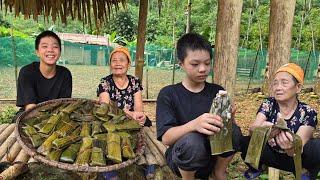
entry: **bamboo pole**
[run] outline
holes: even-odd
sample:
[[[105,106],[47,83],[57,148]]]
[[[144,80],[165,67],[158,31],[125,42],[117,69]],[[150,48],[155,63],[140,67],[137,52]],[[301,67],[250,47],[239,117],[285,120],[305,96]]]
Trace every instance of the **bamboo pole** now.
[[[164,156],[167,148],[166,147],[166,146],[161,143],[161,142],[156,139],[155,134],[152,133],[150,128],[146,128],[145,131],[147,135],[150,139],[156,146],[159,151],[161,152],[162,156]]]
[[[189,33],[191,29],[191,8],[192,4],[191,0],[188,0],[187,12],[187,16],[186,29],[186,33]]]
[[[23,163],[27,163],[30,158],[30,157],[22,148],[21,150],[17,156],[14,161],[14,163],[22,162]]]
[[[27,169],[27,167],[22,163],[17,163],[19,164],[15,164],[11,166],[7,169],[3,171],[0,175],[0,179],[3,180],[9,180],[14,179],[21,174],[21,173],[26,171]]]
[[[146,147],[145,150],[145,154],[146,158],[145,159],[147,164],[149,165],[158,164],[156,158],[155,157],[150,151],[149,147]]]
[[[142,83],[143,75],[144,56],[145,39],[146,29],[147,20],[147,16],[148,0],[140,0],[139,11],[138,33],[137,41],[136,54],[136,59],[135,76],[139,78],[141,81]]]
[[[0,127],[0,132],[2,132],[10,125],[7,123],[5,124],[1,124]]]
[[[143,156],[142,154],[137,162],[138,165],[145,165],[147,163],[146,158],[144,153]]]
[[[153,144],[153,143],[149,137],[147,135],[146,138],[146,143],[151,152],[157,161],[158,163],[158,165],[162,166],[166,164],[166,162],[163,156],[159,150],[157,148],[155,144]]]
[[[10,124],[0,135],[0,144],[2,144],[11,134],[14,130],[15,126],[15,124]]]
[[[8,153],[4,156],[3,157],[1,161],[0,162],[13,162],[14,160],[21,150],[21,147],[18,141],[15,141],[15,142],[11,147]]]
[[[25,166],[29,159],[29,155],[27,154],[22,150],[21,150],[16,158],[14,162],[15,164],[12,166],[11,166],[0,174],[0,179],[6,180],[7,179],[13,179],[22,173],[26,171],[26,166]]]
[[[11,132],[11,134],[0,147],[0,159],[2,159],[7,152],[8,154],[10,147],[15,143],[16,139],[14,131],[12,134]]]

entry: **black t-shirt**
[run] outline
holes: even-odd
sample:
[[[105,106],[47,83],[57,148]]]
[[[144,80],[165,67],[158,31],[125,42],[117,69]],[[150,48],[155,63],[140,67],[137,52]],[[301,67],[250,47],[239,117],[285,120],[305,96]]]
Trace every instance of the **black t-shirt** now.
[[[161,141],[162,140],[162,136],[166,131],[172,127],[179,126],[185,124],[190,121],[196,118],[204,113],[208,113],[211,107],[213,99],[220,90],[224,90],[223,87],[216,84],[208,83],[206,82],[203,90],[197,93],[193,93],[188,90],[180,83],[174,85],[170,85],[162,89],[159,94],[157,100],[156,115],[157,135],[157,139]]]
[[[17,101],[16,106],[23,107],[28,104],[37,104],[49,100],[60,98],[70,98],[72,91],[72,77],[70,71],[66,68],[62,66],[56,65],[56,72],[55,76],[49,79],[45,78],[40,71],[40,62],[34,62],[21,68],[18,79],[17,97]]]

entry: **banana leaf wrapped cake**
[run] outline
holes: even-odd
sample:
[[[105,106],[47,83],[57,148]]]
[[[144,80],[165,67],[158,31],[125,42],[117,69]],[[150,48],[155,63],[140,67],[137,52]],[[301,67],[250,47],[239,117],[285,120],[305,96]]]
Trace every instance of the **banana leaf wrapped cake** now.
[[[143,140],[140,132],[141,128],[138,122],[127,118],[124,111],[111,104],[100,104],[92,100],[78,99],[59,99],[42,103],[38,105],[33,109],[22,114],[18,119],[17,124],[18,140],[27,153],[36,159],[50,165],[65,169],[80,171],[97,172],[119,169],[131,164],[139,158],[136,158],[143,153]]]

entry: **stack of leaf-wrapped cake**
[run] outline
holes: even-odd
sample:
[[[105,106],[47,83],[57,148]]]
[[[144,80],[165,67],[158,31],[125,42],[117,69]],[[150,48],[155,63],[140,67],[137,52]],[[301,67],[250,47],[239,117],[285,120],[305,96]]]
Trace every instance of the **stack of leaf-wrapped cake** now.
[[[134,158],[136,156],[134,152],[138,140],[137,136],[141,127],[138,122],[127,118],[122,110],[111,104],[99,104],[89,100],[79,100],[75,101],[57,102],[40,107],[36,115],[23,121],[22,127],[23,131],[37,151],[51,160],[63,162],[72,164],[96,166],[103,166],[110,165]]]

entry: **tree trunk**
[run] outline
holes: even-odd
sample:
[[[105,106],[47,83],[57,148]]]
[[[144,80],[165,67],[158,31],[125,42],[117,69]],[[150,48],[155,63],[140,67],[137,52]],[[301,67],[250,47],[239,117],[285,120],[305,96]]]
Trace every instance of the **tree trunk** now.
[[[231,97],[234,95],[234,89],[236,77],[236,68],[237,62],[238,50],[240,31],[240,23],[243,0],[218,0],[218,12],[217,23],[215,48],[214,59],[214,78],[213,82],[222,86],[226,89]]]
[[[271,0],[270,16],[269,29],[269,45],[268,49],[269,57],[269,63],[267,79],[267,89],[270,95],[272,96],[271,90],[271,86],[274,76],[277,69],[284,64],[289,62],[290,57],[291,39],[292,26],[293,24],[295,6],[296,0],[285,0],[287,1],[279,0]]]
[[[148,0],[140,0],[139,11],[138,33],[137,42],[136,54],[135,75],[137,77],[142,81],[143,75],[144,55],[145,40],[146,26],[147,20]]]
[[[191,0],[188,0],[187,15],[186,31],[186,33],[189,33],[191,28],[190,29],[191,25],[191,7],[192,3]]]

